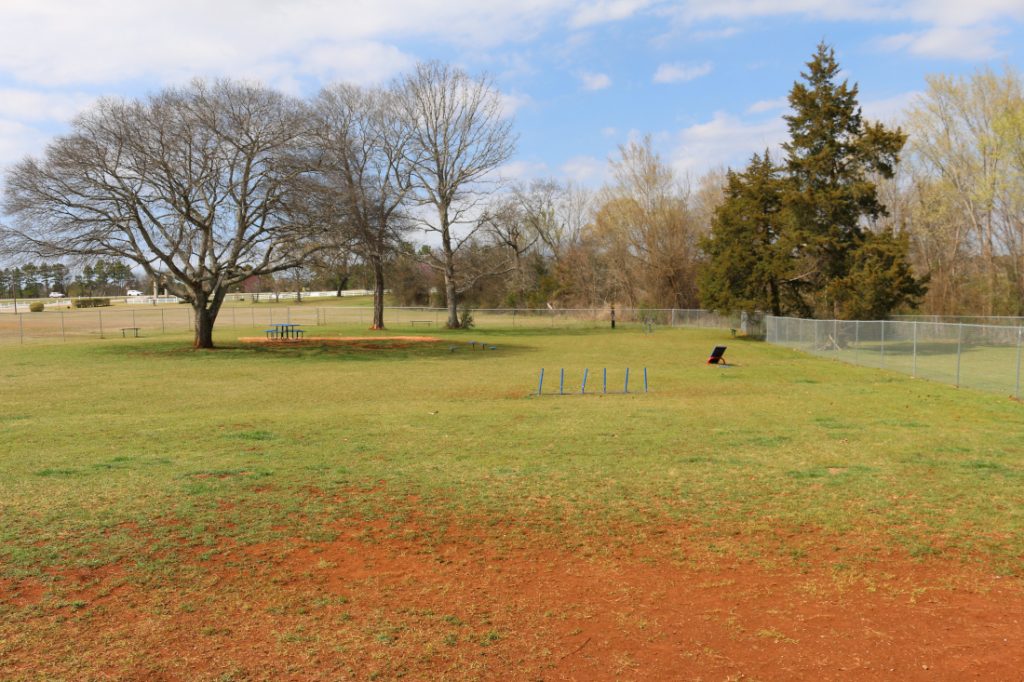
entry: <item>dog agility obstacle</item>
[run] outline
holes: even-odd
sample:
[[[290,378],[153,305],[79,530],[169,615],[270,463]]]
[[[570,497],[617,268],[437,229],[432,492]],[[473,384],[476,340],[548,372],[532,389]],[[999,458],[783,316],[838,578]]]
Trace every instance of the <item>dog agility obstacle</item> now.
[[[566,391],[565,376],[565,368],[559,368],[559,384],[557,393],[552,392],[547,394],[543,392],[545,373],[545,368],[540,368],[537,391],[534,395],[540,396],[547,395],[557,395],[561,396],[570,395],[624,394],[629,394],[630,368],[625,368],[624,382],[622,391],[608,391],[608,368],[602,368],[602,385],[600,393],[592,391],[587,394],[587,383],[589,376],[589,368],[584,369],[579,391]],[[643,392],[648,393],[648,375],[647,368],[643,367]]]

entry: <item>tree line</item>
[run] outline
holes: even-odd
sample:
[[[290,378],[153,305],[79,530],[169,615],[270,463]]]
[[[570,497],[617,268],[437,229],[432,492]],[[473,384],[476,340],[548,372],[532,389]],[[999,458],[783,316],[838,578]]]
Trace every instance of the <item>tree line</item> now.
[[[866,120],[860,110],[857,85],[841,80],[834,52],[822,43],[790,92],[789,136],[780,158],[758,153],[743,170],[714,170],[699,178],[681,177],[655,151],[650,137],[629,141],[609,163],[609,181],[598,191],[553,179],[507,184],[500,172],[516,150],[513,124],[492,81],[440,62],[424,63],[383,88],[336,84],[303,101],[252,83],[198,81],[136,100],[103,99],[83,114],[37,158],[28,158],[7,171],[3,206],[10,223],[0,230],[0,250],[45,259],[107,259],[128,263],[195,307],[197,347],[211,347],[213,326],[225,294],[253,281],[337,289],[357,282],[374,290],[374,327],[383,327],[383,294],[387,287],[401,303],[446,305],[449,328],[463,324],[460,305],[582,307],[609,305],[757,310],[805,316],[878,318],[916,305],[937,312],[1020,313],[1024,281],[1024,111],[1017,74],[982,72],[968,79],[934,77],[899,129]]]

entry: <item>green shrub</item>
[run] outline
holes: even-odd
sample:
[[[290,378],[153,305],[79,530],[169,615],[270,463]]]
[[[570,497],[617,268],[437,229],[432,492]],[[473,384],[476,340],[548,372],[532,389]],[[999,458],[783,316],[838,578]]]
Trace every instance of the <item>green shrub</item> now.
[[[29,304],[29,308],[30,312],[36,313],[37,312],[44,312],[44,303],[40,301],[35,301]]]
[[[73,304],[75,308],[84,308],[103,307],[111,305],[109,298],[77,298],[79,299],[74,299]]]

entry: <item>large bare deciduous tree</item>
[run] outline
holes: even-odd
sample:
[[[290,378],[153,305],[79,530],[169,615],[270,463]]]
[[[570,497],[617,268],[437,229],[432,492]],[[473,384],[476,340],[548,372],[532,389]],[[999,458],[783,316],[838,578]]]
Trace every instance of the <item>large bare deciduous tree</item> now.
[[[384,329],[383,309],[385,286],[384,274],[386,261],[400,246],[403,234],[412,226],[406,211],[412,190],[410,166],[407,155],[409,128],[393,91],[339,84],[323,89],[313,105],[317,124],[317,144],[322,151],[324,188],[328,196],[334,197],[337,219],[329,221],[350,244],[352,249],[372,270],[374,278],[374,298],[373,329]]]
[[[456,252],[465,244],[471,243],[475,232],[481,227],[484,208],[482,203],[495,188],[495,173],[511,156],[516,145],[511,122],[503,110],[500,94],[486,77],[475,78],[460,69],[438,62],[419,63],[400,83],[401,101],[405,115],[411,126],[408,153],[419,203],[434,215],[421,219],[423,229],[437,234],[440,239],[440,256],[430,264],[443,273],[448,314],[447,325],[451,328],[459,327],[458,300],[460,285],[456,270]]]
[[[228,288],[248,278],[297,267],[318,244],[308,214],[295,208],[301,185],[318,164],[306,145],[309,117],[305,104],[263,87],[224,80],[211,83],[196,81],[185,87],[170,88],[141,100],[103,99],[73,122],[71,132],[55,139],[40,158],[27,158],[7,173],[3,208],[15,221],[0,233],[4,250],[44,257],[101,257],[130,260],[191,304],[195,312],[195,348],[213,348],[213,327]]]

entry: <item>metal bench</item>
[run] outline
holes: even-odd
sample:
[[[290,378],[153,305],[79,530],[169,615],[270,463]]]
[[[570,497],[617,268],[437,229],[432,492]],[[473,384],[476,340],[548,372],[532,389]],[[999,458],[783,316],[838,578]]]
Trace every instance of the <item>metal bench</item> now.
[[[410,325],[414,327],[418,325],[433,326],[434,322],[433,320],[410,320]]]
[[[132,331],[135,338],[139,337],[140,328],[136,327],[126,327],[121,329],[123,339],[127,337],[127,332]]]

